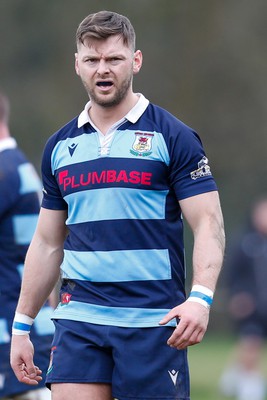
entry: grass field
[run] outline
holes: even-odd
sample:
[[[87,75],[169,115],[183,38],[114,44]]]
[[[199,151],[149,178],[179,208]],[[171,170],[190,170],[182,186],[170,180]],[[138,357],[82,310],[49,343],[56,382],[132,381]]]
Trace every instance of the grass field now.
[[[198,345],[189,348],[189,358],[191,381],[191,400],[225,400],[225,397],[220,396],[218,389],[218,382],[222,371],[229,359],[231,351],[235,342],[232,337],[222,337],[218,335],[209,335],[207,334],[203,342]],[[267,360],[267,349],[265,349],[265,360]],[[265,363],[266,371],[266,378],[267,376],[267,363]]]

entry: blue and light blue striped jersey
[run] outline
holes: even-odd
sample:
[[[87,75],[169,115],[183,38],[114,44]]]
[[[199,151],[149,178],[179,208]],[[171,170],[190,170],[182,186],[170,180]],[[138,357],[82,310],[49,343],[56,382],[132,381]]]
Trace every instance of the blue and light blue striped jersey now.
[[[42,208],[68,211],[67,224],[69,233],[64,245],[64,259],[61,266],[63,282],[61,290],[61,302],[55,311],[54,317],[108,325],[128,327],[154,327],[170,309],[184,301],[185,295],[185,279],[183,227],[179,200],[217,189],[200,139],[194,131],[165,110],[147,101],[141,96],[139,102],[144,105],[130,114],[117,126],[108,152],[103,155],[97,130],[89,121],[78,124],[79,118],[75,118],[57,132],[49,139],[44,152],[42,166],[44,193]]]
[[[12,324],[20,291],[25,256],[36,226],[40,205],[41,182],[33,167],[17,146],[14,138],[8,138],[0,141],[0,398],[8,397],[25,391],[25,385],[17,380],[10,366],[10,345]],[[54,328],[50,320],[52,309],[45,305],[38,315],[32,328],[31,337],[35,347],[35,362],[41,369],[45,370],[49,363],[49,352]]]

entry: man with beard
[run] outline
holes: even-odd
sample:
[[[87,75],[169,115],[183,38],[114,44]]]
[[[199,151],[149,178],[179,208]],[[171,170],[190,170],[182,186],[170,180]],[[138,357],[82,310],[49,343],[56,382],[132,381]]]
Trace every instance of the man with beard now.
[[[135,32],[128,18],[113,12],[102,11],[86,17],[79,26],[76,34],[77,50],[75,57],[75,68],[82,81],[90,100],[80,114],[52,136],[46,145],[42,163],[44,194],[37,230],[28,253],[22,290],[14,322],[14,328],[21,330],[20,335],[14,330],[11,357],[11,363],[18,379],[29,384],[38,384],[41,377],[33,362],[33,353],[29,335],[31,324],[41,305],[62,272],[61,301],[54,313],[55,333],[51,351],[51,359],[46,378],[47,385],[51,388],[53,400],[86,399],[102,400],[119,399],[189,399],[189,378],[186,349],[202,340],[208,325],[210,306],[223,259],[224,247],[223,221],[217,188],[199,137],[194,131],[163,109],[149,102],[144,96],[133,91],[133,76],[138,73],[142,65],[142,52],[135,49]],[[192,292],[186,297],[182,213],[192,229],[194,236]]]

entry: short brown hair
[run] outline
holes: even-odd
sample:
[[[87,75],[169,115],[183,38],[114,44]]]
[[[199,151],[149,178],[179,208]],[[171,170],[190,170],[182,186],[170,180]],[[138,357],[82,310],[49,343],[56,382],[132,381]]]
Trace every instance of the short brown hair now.
[[[76,42],[77,46],[81,43],[83,44],[86,39],[105,39],[113,35],[119,35],[123,38],[123,43],[134,51],[135,49],[135,41],[136,37],[134,29],[129,19],[126,17],[117,13],[109,11],[101,11],[96,13],[88,15],[79,25],[76,34]]]
[[[0,93],[0,122],[8,123],[10,110],[10,107],[8,99],[5,95]]]

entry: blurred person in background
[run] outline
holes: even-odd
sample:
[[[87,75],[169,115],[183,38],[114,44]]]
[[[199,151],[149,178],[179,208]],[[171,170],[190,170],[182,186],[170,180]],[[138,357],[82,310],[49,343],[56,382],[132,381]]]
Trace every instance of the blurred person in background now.
[[[186,348],[201,341],[207,329],[211,304],[224,254],[224,236],[223,221],[218,192],[201,141],[195,132],[165,110],[151,103],[142,94],[132,92],[133,76],[138,73],[142,65],[142,52],[135,49],[135,32],[128,18],[113,12],[103,11],[85,17],[78,28],[76,38],[75,68],[85,87],[90,100],[80,115],[74,118],[49,139],[44,151],[42,166],[44,195],[36,232],[27,253],[21,294],[13,324],[23,320],[27,326],[23,335],[12,334],[11,364],[19,380],[37,385],[39,374],[33,362],[32,346],[27,334],[42,302],[62,272],[61,302],[54,313],[55,333],[51,353],[51,362],[46,378],[54,400],[109,400],[113,398],[189,400],[189,375]],[[185,277],[182,212],[194,234],[193,267],[193,287],[188,297],[185,292]],[[66,224],[69,233],[66,239]],[[22,363],[27,365],[21,370]]]
[[[10,365],[10,347],[12,324],[20,291],[25,256],[36,226],[40,205],[40,197],[41,183],[38,176],[33,167],[19,148],[14,138],[10,136],[9,123],[9,101],[5,95],[0,94],[0,400],[47,400],[51,399],[50,392],[42,382],[40,387],[29,387],[18,381]],[[31,338],[35,346],[35,358],[41,370],[46,371],[48,366],[52,336],[54,329],[50,316],[56,302],[56,290],[50,297],[51,306],[47,304],[40,311],[36,319],[31,334]]]
[[[233,244],[226,259],[225,270],[226,285],[229,291],[229,311],[239,336],[238,342],[234,350],[231,361],[221,376],[220,389],[225,396],[234,397],[239,400],[264,400],[266,395],[266,381],[263,370],[263,352],[267,336],[267,196],[257,200],[253,205],[249,217],[249,223],[242,235]]]

